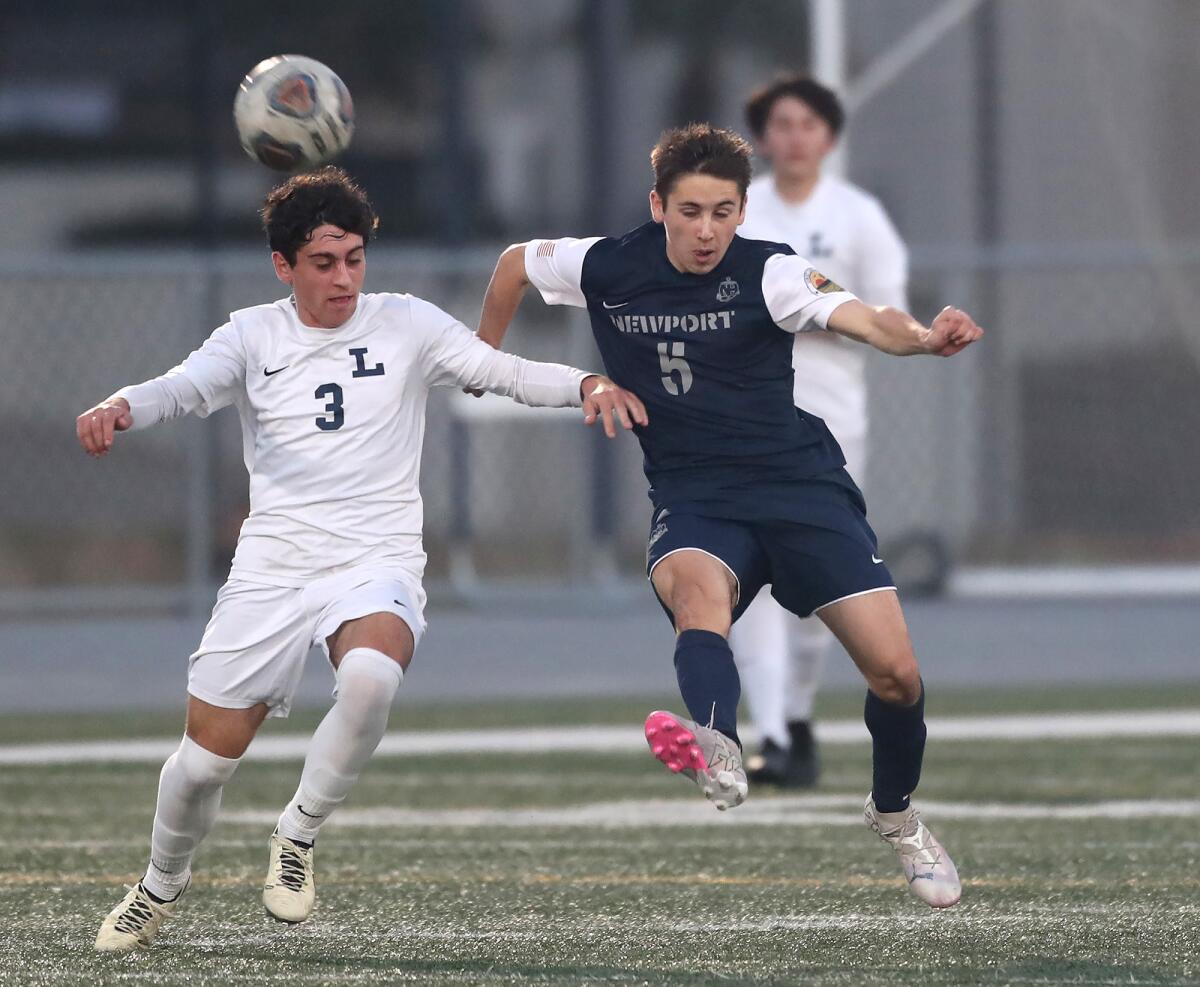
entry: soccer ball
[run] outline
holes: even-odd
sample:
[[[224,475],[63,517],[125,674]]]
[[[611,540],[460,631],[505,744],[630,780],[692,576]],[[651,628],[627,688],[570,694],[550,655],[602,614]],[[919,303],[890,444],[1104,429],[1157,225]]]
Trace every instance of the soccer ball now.
[[[242,147],[254,159],[274,170],[293,171],[315,167],[344,150],[349,144],[354,128],[354,109],[349,91],[338,76],[327,66],[313,59],[297,55],[281,55],[266,59],[255,66],[243,80],[234,101],[234,120]]]

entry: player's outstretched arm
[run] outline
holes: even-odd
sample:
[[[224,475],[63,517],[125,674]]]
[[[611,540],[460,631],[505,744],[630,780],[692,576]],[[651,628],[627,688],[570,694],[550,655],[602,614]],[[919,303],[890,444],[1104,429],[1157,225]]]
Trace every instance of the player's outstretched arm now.
[[[525,243],[518,243],[508,247],[500,256],[485,295],[477,333],[480,338],[498,350],[508,329],[530,284],[525,265]]]
[[[133,419],[129,404],[125,399],[114,395],[79,415],[76,420],[76,429],[77,437],[84,451],[95,457],[103,456],[111,450],[113,444],[115,432],[124,431],[132,427]]]
[[[489,346],[463,325],[431,303],[415,300],[411,303],[415,325],[427,334],[427,342],[421,352],[428,386],[456,385],[471,393],[493,392],[532,407],[583,407],[585,424],[592,425],[599,419],[608,437],[616,437],[618,425],[626,429],[649,423],[645,407],[638,397],[606,377],[564,365],[526,360]]]
[[[982,337],[984,332],[965,311],[948,306],[939,313],[928,328],[906,313],[891,307],[872,307],[854,299],[839,305],[828,318],[827,326],[832,331],[867,344],[886,353],[899,356],[924,355],[952,356]]]
[[[114,432],[141,429],[191,413],[205,416],[230,403],[237,388],[245,383],[245,356],[230,323],[217,330],[182,363],[157,378],[122,388],[109,398],[80,415],[76,421],[77,438],[84,450],[93,456],[102,456],[112,449]]]

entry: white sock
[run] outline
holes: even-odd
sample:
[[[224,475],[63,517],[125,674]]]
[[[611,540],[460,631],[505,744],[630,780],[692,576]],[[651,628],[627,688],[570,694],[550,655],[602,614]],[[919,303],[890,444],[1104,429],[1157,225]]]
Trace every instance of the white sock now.
[[[282,837],[312,844],[322,824],[345,799],[366,762],[377,747],[385,731],[392,702],[404,674],[399,664],[380,651],[356,647],[345,654],[337,670],[337,699],[313,735],[297,792],[279,818],[278,831]]]
[[[836,642],[834,635],[817,616],[804,619],[793,619],[788,627],[790,657],[786,674],[784,693],[784,714],[787,722],[808,721],[812,719],[815,698],[818,690],[826,656]]]
[[[220,806],[223,787],[234,774],[240,760],[223,757],[209,751],[185,736],[176,752],[166,761],[161,772],[151,843],[151,859],[142,883],[154,895],[165,900],[174,899],[184,890],[191,875],[190,865],[194,851],[213,825]]]
[[[776,602],[764,588],[732,627],[729,638],[741,680],[743,694],[747,699],[752,719],[763,737],[783,748],[790,747],[790,737],[787,730],[784,706],[785,691],[784,682],[787,671],[787,632],[789,623],[797,619]]]

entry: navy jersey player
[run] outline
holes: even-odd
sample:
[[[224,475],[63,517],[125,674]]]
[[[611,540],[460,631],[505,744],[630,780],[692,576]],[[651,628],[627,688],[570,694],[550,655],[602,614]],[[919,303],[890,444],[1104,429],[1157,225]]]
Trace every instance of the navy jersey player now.
[[[674,658],[680,690],[691,719],[656,710],[646,721],[647,742],[660,762],[696,781],[718,808],[737,806],[748,793],[735,720],[740,683],[727,638],[732,624],[764,584],[784,607],[801,616],[818,614],[844,645],[868,682],[865,716],[873,741],[873,787],[866,804],[867,823],[897,851],[911,890],[932,907],[952,906],[961,894],[954,864],[909,803],[920,774],[925,738],[923,685],[891,576],[879,557],[860,492],[845,470],[841,450],[822,420],[794,406],[791,348],[795,332],[834,332],[892,354],[954,355],[983,333],[965,312],[947,307],[926,327],[897,309],[864,305],[784,244],[739,238],[750,174],[750,147],[738,135],[701,123],[665,133],[650,155],[656,180],[650,198],[652,221],[618,238],[548,239],[513,245],[501,255],[485,299],[479,335],[498,347],[528,285],[533,284],[547,302],[585,307],[610,377],[643,399],[650,423],[621,420],[639,435],[652,504],[647,574],[677,633]]]

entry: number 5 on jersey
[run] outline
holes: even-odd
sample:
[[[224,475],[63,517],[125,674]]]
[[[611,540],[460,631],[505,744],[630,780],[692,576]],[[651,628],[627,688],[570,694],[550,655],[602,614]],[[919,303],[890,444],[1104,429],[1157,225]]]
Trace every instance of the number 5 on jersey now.
[[[665,341],[657,343],[663,385],[668,393],[676,396],[687,393],[692,386],[693,376],[689,365],[684,358],[685,346],[683,342],[669,343]],[[672,374],[679,374],[678,384]]]

